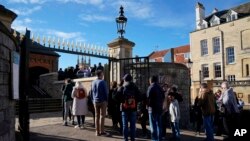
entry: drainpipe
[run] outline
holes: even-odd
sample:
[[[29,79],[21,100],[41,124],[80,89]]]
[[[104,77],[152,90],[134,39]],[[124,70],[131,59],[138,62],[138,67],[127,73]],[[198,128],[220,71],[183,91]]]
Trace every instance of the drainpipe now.
[[[221,51],[222,55],[220,56],[222,56],[221,60],[222,62],[221,67],[222,65],[222,78],[224,82],[225,80],[225,60],[224,45],[224,32],[223,31],[219,29],[219,26],[217,30],[220,31],[221,35],[220,41],[221,45]]]

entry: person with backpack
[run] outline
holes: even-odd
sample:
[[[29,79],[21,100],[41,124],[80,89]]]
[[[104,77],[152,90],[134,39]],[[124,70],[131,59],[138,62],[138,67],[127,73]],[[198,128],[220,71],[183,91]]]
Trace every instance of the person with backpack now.
[[[84,87],[81,82],[77,82],[75,87],[73,88],[72,95],[73,100],[72,113],[74,115],[77,117],[77,121],[78,125],[75,126],[75,128],[79,128],[83,129],[84,128],[85,116],[88,112],[87,101],[87,92],[85,88]]]
[[[117,96],[116,94],[116,99],[121,103],[120,107],[121,107],[122,114],[123,130],[124,141],[128,141],[128,122],[130,122],[130,133],[131,141],[135,141],[136,127],[137,108],[137,105],[141,100],[142,99],[141,94],[137,86],[132,81],[132,77],[130,74],[126,74],[123,78],[124,82],[124,85],[118,89]]]
[[[157,76],[153,76],[149,78],[150,85],[147,91],[147,99],[148,103],[147,107],[148,107],[149,120],[151,131],[151,139],[154,141],[160,141],[162,137],[161,135],[162,133],[162,123],[161,119],[163,111],[163,103],[165,96],[163,90],[158,83],[158,78]]]

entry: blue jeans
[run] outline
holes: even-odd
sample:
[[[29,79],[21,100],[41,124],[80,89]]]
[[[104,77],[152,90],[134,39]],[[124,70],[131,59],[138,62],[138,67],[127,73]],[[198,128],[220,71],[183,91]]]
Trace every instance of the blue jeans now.
[[[162,127],[161,121],[162,123],[161,118],[161,114],[157,113],[149,113],[149,118],[151,133],[151,137],[152,141],[160,141],[161,139],[161,133],[162,135],[161,131],[162,129],[161,125]]]
[[[132,111],[128,112],[122,112],[122,116],[123,130],[124,141],[128,141],[128,120],[130,123],[130,133],[131,141],[135,141],[136,124],[136,113],[135,111]]]
[[[203,121],[206,132],[206,140],[209,141],[214,141],[214,137],[213,132],[214,134],[213,129],[213,116],[209,115],[210,116],[203,116]]]
[[[178,139],[180,138],[180,133],[179,126],[179,122],[171,122],[171,126],[173,137],[173,138]]]

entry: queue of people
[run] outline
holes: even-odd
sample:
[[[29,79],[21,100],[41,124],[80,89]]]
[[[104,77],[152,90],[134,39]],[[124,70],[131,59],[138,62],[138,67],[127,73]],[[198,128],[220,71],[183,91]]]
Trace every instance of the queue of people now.
[[[104,71],[104,68],[100,62],[97,67],[95,63],[93,67],[87,66],[83,66],[79,67],[79,65],[76,65],[74,69],[74,67],[69,67],[64,69],[64,72],[61,67],[58,71],[58,80],[64,80],[68,78],[73,79],[87,77],[91,77],[96,76],[96,71],[99,70]]]
[[[196,135],[200,135],[202,123],[205,130],[206,136],[206,140],[211,141],[215,140],[214,139],[214,132],[216,136],[221,136],[222,134],[226,134],[227,136],[226,140],[232,141],[236,139],[235,138],[234,134],[237,128],[238,129],[239,129],[240,121],[240,112],[242,109],[244,105],[242,101],[237,99],[237,96],[232,87],[230,87],[228,82],[224,81],[221,85],[221,89],[219,89],[213,94],[212,90],[210,89],[206,83],[202,83],[200,87],[200,91],[198,95],[195,100],[193,108],[193,116],[195,123],[196,129]]]
[[[110,133],[106,132],[104,126],[105,122],[106,110],[111,117],[114,130],[118,129],[121,135],[123,135],[125,141],[129,140],[134,141],[136,136],[136,123],[139,118],[143,132],[143,137],[151,137],[151,140],[159,141],[166,138],[166,127],[171,127],[172,131],[172,135],[171,139],[176,140],[180,140],[180,131],[179,126],[181,114],[180,113],[179,103],[183,101],[182,96],[177,91],[176,87],[170,87],[166,84],[162,86],[159,85],[157,76],[150,77],[149,82],[149,86],[146,94],[141,94],[131,75],[127,74],[123,77],[121,83],[112,82],[110,90],[108,90],[107,84],[103,79],[103,70],[97,70],[96,73],[97,79],[92,82],[90,91],[88,93],[81,82],[77,82],[75,85],[70,79],[67,79],[63,88],[64,117],[64,121],[63,125],[68,126],[67,117],[71,112],[71,115],[72,124],[74,124],[74,117],[77,117],[77,124],[75,128],[84,129],[85,116],[89,111],[93,112],[95,131],[96,136],[110,136]],[[221,135],[224,130],[228,135],[228,139],[232,140],[234,131],[238,128],[240,107],[232,88],[228,84],[227,82],[223,82],[221,86],[222,90],[217,90],[215,95],[205,82],[201,84],[199,93],[195,100],[194,109],[195,110],[196,130],[197,134],[200,134],[202,123],[204,127],[207,141],[214,141],[214,129],[216,129],[216,135]],[[149,121],[150,129],[150,135],[146,126],[147,120]]]

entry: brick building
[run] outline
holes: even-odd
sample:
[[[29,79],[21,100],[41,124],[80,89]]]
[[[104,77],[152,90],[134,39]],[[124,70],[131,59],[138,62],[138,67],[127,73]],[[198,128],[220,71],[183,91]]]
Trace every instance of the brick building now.
[[[155,51],[153,52],[149,55],[150,61],[151,62],[170,62],[186,64],[187,62],[190,57],[190,46],[188,45],[184,45],[182,46],[176,47],[159,51]]]

